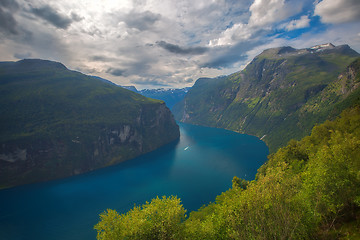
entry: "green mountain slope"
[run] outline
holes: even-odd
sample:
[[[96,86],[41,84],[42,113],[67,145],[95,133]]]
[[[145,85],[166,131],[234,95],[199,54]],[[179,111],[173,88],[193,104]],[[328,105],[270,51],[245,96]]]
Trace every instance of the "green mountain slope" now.
[[[335,116],[352,103],[344,99],[351,96],[341,92],[336,93],[338,97],[329,94],[331,103],[326,104],[326,108],[319,105],[320,111],[309,111],[311,102],[315,101],[322,94],[331,90],[329,84],[338,80],[339,74],[344,71],[349,64],[357,59],[360,55],[347,45],[335,46],[327,44],[299,50],[289,47],[274,48],[266,50],[255,58],[244,70],[228,76],[211,79],[199,79],[189,91],[182,102],[173,107],[173,111],[176,119],[183,122],[208,126],[223,128],[260,137],[268,144],[271,152],[286,144],[292,138],[298,139],[309,134],[313,125]],[[350,81],[349,89],[351,93],[356,89],[357,85]]]
[[[120,162],[153,150],[178,138],[179,130],[170,111],[162,101],[150,99],[130,91],[68,69],[60,63],[42,60],[24,60],[17,62],[0,62],[0,187],[5,187],[63,177],[81,173]]]

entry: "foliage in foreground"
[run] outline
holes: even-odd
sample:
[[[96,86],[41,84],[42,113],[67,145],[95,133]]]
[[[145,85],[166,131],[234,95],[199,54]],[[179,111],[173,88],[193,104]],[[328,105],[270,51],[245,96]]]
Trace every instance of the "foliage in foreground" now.
[[[354,219],[359,218],[360,194],[360,106],[345,111],[340,118],[332,122],[328,121],[321,125],[314,128],[311,135],[299,141],[291,141],[288,145],[269,157],[269,161],[258,170],[256,180],[249,182],[234,177],[231,189],[217,197],[216,201],[192,213],[185,220],[185,211],[180,203],[179,199],[175,197],[156,199],[142,207],[136,207],[128,213],[120,215],[111,209],[101,215],[101,220],[95,227],[98,231],[98,239],[323,239],[335,239],[342,237],[340,229],[345,229],[356,237],[359,230],[359,220]]]
[[[98,232],[97,238],[105,240],[110,239],[177,239],[180,237],[181,229],[181,224],[185,218],[185,213],[186,211],[180,203],[180,199],[176,197],[172,196],[170,197],[156,198],[149,202],[141,206],[135,207],[126,214],[119,214],[114,210],[109,209],[104,213],[100,215],[101,221],[94,227]]]

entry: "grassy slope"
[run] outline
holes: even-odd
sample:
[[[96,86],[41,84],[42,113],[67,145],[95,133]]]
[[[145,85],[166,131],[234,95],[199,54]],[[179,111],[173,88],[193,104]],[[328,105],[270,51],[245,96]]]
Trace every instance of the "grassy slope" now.
[[[179,120],[195,124],[224,128],[261,137],[265,136],[264,140],[268,145],[271,152],[284,145],[292,138],[299,139],[309,133],[313,125],[324,121],[328,112],[324,113],[322,117],[314,117],[310,120],[305,116],[299,121],[301,109],[308,101],[315,97],[344,70],[346,66],[356,59],[357,53],[346,46],[338,46],[335,51],[325,51],[314,54],[277,54],[285,48],[267,50],[256,58],[242,71],[222,78],[207,80],[201,80],[201,84],[196,83],[185,98],[183,102],[174,107],[175,117]],[[190,116],[185,117],[184,112]]]

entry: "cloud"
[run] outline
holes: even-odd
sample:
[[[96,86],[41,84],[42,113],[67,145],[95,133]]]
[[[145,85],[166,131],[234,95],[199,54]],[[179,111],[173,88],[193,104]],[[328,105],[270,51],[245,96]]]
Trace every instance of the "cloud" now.
[[[322,22],[327,23],[334,23],[332,24],[341,23],[356,21],[360,20],[360,0],[323,0],[315,6],[314,14],[320,16]]]
[[[0,31],[6,34],[8,33],[16,35],[18,32],[16,28],[17,26],[17,22],[13,16],[11,12],[4,10],[0,7]]]
[[[81,1],[65,0],[57,1],[35,0],[0,0],[0,60],[7,61],[27,57],[55,60],[63,63],[71,69],[78,69],[86,74],[90,73],[122,85],[136,84],[144,87],[161,86],[182,87],[191,85],[191,81],[203,77],[215,77],[219,75],[229,74],[239,70],[264,48],[290,45],[296,48],[307,47],[325,42],[331,42],[337,45],[347,43],[356,50],[360,51],[358,22],[326,25],[314,18],[315,6],[321,10],[320,5],[329,1],[305,0],[216,0],[183,0],[179,1],[165,0],[125,0],[117,1],[103,0]],[[342,11],[347,5],[337,7]],[[290,31],[301,27],[302,31]],[[352,2],[352,8],[359,6]],[[321,17],[327,15],[320,11]]]
[[[74,21],[78,22],[83,20],[84,18],[80,16],[76,13],[75,12],[71,12],[71,17]]]
[[[219,46],[234,45],[240,42],[248,41],[249,39],[256,38],[261,35],[266,35],[266,31],[267,32],[271,31],[276,28],[276,24],[285,20],[290,17],[295,15],[301,12],[304,3],[301,1],[289,0],[291,1],[279,0],[255,0],[249,8],[250,16],[247,23],[237,23],[228,28],[220,34],[220,37],[213,39],[209,41],[209,46],[214,47]],[[300,22],[297,24],[304,24]],[[301,21],[304,21],[302,18]]]
[[[156,14],[149,11],[141,12],[137,12],[133,11],[128,14],[124,17],[124,21],[129,28],[133,28],[137,29],[141,31],[147,30],[152,28],[152,27],[156,22],[160,20],[161,16],[160,14]]]
[[[117,68],[109,68],[105,71],[108,73],[114,76],[124,76],[125,72],[125,70]]]
[[[238,62],[247,59],[247,57],[245,54],[239,53],[232,53],[234,54],[230,54],[217,57],[209,62],[206,63],[200,66],[203,68],[210,68],[221,69],[229,67],[231,67],[233,64]]]
[[[249,41],[244,41],[231,46],[220,47],[214,48],[209,56],[207,56],[205,63],[200,64],[200,67],[213,68],[218,69],[229,68],[233,67],[235,63],[241,62],[246,60],[248,56],[246,54],[247,51],[261,44],[262,42],[258,40],[247,40]]]
[[[18,3],[14,0],[1,0],[0,3],[0,31],[6,34],[10,34],[17,35],[18,33],[17,26],[17,22],[15,18],[14,19],[14,14],[19,8],[19,7]]]
[[[253,32],[249,26],[245,24],[239,23],[238,24],[234,24],[231,28],[226,29],[221,35],[220,37],[216,39],[210,40],[209,45],[210,47],[232,45],[242,40],[246,40],[250,38],[251,37]]]
[[[14,0],[1,0],[0,3],[0,7],[6,8],[7,9],[11,11],[15,11],[19,9],[19,4]]]
[[[305,15],[300,18],[301,19],[295,20],[293,20],[288,23],[285,27],[285,29],[289,31],[297,29],[309,27],[310,25],[310,19]]]
[[[135,84],[142,85],[146,87],[147,86],[164,87],[169,87],[170,85],[166,83],[165,83],[161,80],[154,80],[144,79],[140,79],[138,80],[132,80],[131,82]]]
[[[31,11],[34,14],[39,17],[48,22],[57,28],[66,29],[70,26],[73,20],[70,18],[66,16],[62,15],[57,11],[48,5],[38,8],[32,8]]]
[[[251,16],[249,20],[249,25],[254,26],[265,26],[282,21],[298,13],[302,10],[302,5],[301,1],[296,1],[274,0],[255,0],[250,7]]]
[[[29,58],[33,55],[31,54],[33,53],[27,52],[23,53],[16,53],[15,52],[14,57],[18,59],[24,59]]]
[[[94,61],[103,62],[113,62],[117,60],[116,58],[105,56],[99,55],[95,55],[90,57],[89,56],[90,60]]]
[[[164,41],[160,41],[155,43],[157,44],[157,45],[166,50],[172,53],[180,54],[185,55],[200,55],[205,53],[206,51],[207,53],[208,48],[204,47],[181,47],[178,45],[168,43]]]

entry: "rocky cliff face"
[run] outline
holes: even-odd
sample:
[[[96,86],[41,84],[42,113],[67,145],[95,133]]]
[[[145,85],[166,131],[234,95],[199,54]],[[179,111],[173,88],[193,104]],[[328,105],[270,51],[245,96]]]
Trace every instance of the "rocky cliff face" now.
[[[82,173],[121,162],[151,151],[179,138],[179,129],[170,111],[163,102],[149,99],[121,88],[64,68],[53,67],[54,63],[37,60],[35,66],[24,70],[23,62],[0,64],[1,117],[0,166],[0,188],[70,176]],[[35,64],[29,59],[26,66]]]
[[[224,128],[261,137],[268,144],[271,151],[275,151],[279,146],[283,146],[292,138],[299,139],[309,133],[315,123],[327,119],[323,116],[319,117],[311,116],[310,119],[306,119],[307,114],[300,114],[308,102],[316,97],[332,82],[336,80],[338,76],[350,63],[360,56],[347,45],[337,46],[330,44],[323,44],[304,49],[296,49],[289,47],[274,48],[266,50],[255,58],[244,70],[225,77],[213,79],[199,79],[180,104],[174,107],[173,111],[176,118],[181,121],[196,124]],[[322,116],[328,114],[324,112]]]

